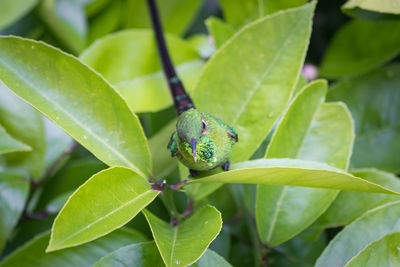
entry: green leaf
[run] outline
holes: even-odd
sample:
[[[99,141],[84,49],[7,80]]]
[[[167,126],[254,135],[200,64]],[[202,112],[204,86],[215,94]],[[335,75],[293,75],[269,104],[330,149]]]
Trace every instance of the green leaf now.
[[[215,51],[215,46],[211,41],[209,36],[205,34],[194,34],[196,35],[191,35],[187,40],[187,41],[198,53],[203,59],[207,59],[210,58]]]
[[[207,267],[211,266],[226,267],[231,267],[231,266],[225,259],[215,252],[213,250],[207,249],[206,251],[197,262],[190,266],[195,267]]]
[[[38,0],[3,0],[1,1],[0,2],[0,30],[1,30],[9,26],[21,18],[26,14],[37,4]]]
[[[353,155],[351,161],[351,165],[357,168],[368,167],[372,166],[387,171],[396,173],[400,172],[400,159],[397,155],[400,150],[400,119],[400,91],[398,86],[400,83],[400,64],[396,65],[391,65],[358,77],[345,79],[334,85],[327,95],[327,99],[331,101],[344,101],[349,108],[355,120],[356,132],[356,137]]]
[[[307,0],[245,0],[247,1],[239,0],[219,0],[223,10],[224,16],[228,22],[237,28],[265,15],[271,14],[275,12],[280,10],[299,6],[307,3]]]
[[[128,107],[126,103],[103,78],[73,57],[42,43],[15,37],[0,37],[0,78],[11,90],[40,111],[105,163],[111,166],[119,165],[129,167],[147,175],[151,169],[150,154],[142,128],[137,117]],[[10,131],[13,136],[17,136]]]
[[[29,181],[25,179],[19,175],[8,173],[1,172],[0,175],[0,254],[8,238],[16,224],[25,206],[25,203],[28,195],[29,189]]]
[[[400,244],[400,231],[395,233],[389,234],[381,239],[374,242],[369,245],[364,249],[357,255],[350,260],[345,266],[348,267],[363,267],[386,266],[400,266],[399,248]]]
[[[39,113],[33,108],[16,96],[0,81],[0,123],[11,136],[31,147],[31,151],[27,152],[20,152],[6,155],[4,163],[0,163],[4,169],[14,172],[17,172],[27,177],[39,178],[43,170],[46,146],[43,121]],[[0,68],[0,80],[2,80],[2,71]],[[2,61],[2,57],[0,56],[0,62]],[[0,48],[0,54],[3,52]]]
[[[209,206],[205,206],[197,210],[188,218],[177,226],[173,226],[163,221],[151,213],[146,210],[144,213],[149,224],[155,241],[166,266],[186,266],[191,264],[198,260],[205,251],[211,242],[213,241],[220,231],[222,226],[222,221],[220,212],[213,207]]]
[[[133,243],[146,241],[146,238],[140,233],[132,230],[120,229],[102,238],[78,247],[70,248],[59,251],[48,253],[44,252],[47,246],[50,234],[47,232],[35,238],[8,256],[4,261],[0,263],[0,267],[11,267],[15,266],[24,267],[39,266],[43,267],[66,266],[73,266],[88,267],[95,263],[98,259],[119,248]]]
[[[172,134],[176,129],[176,120],[173,120],[165,126],[158,132],[149,140],[149,145],[152,157],[152,162],[154,162],[153,167],[153,175],[157,178],[163,179],[175,169],[177,168],[177,162],[176,158],[171,157],[171,152],[167,149],[167,145],[169,142]]]
[[[15,139],[6,132],[4,128],[0,125],[0,155],[13,152],[30,151],[32,150],[31,147]]]
[[[343,266],[350,260],[361,252],[370,244],[375,241],[380,239],[386,235],[400,230],[400,218],[398,215],[400,211],[400,203],[398,201],[381,206],[366,213],[361,217],[346,227],[332,240],[318,259],[316,263],[315,267],[328,266],[334,267],[337,266]]]
[[[216,48],[220,48],[222,44],[230,38],[231,38],[235,31],[231,25],[227,24],[220,19],[215,17],[211,17],[206,20],[205,23],[209,32],[213,37]]]
[[[88,39],[88,44],[90,44],[97,39],[117,29],[120,23],[121,17],[120,15],[122,11],[122,0],[117,0],[112,2],[106,6],[102,12],[90,20],[89,24]]]
[[[47,251],[52,251],[85,243],[102,236],[122,226],[134,217],[139,212],[155,199],[154,198],[161,192],[152,190],[146,179],[130,169],[122,167],[114,167],[102,171],[94,175],[73,193],[58,215],[54,222],[51,237]]]
[[[75,54],[79,54],[86,46],[88,28],[87,23],[87,19],[84,8],[85,1],[75,0],[42,0],[38,8],[38,13],[42,20],[57,38],[71,51]]]
[[[400,51],[400,21],[377,22],[373,22],[362,20],[353,20],[341,28],[335,35],[328,48],[321,65],[320,74],[325,77],[334,78],[364,73],[375,68],[380,66],[397,55]]]
[[[104,267],[117,266],[121,267],[125,266],[127,267],[131,266],[144,267],[161,267],[165,266],[159,253],[156,244],[153,242],[147,242],[143,243],[138,243],[123,247],[105,256],[95,263],[92,267]]]
[[[190,25],[202,3],[202,0],[157,0],[157,6],[160,13],[161,22],[165,31],[171,33],[179,35],[184,34]],[[128,0],[123,8],[122,19],[123,28],[150,28],[151,24],[146,0]]]
[[[397,0],[348,0],[342,7],[342,9],[347,10],[349,10],[357,8],[384,13],[399,14],[400,14],[400,2]]]
[[[172,104],[172,100],[162,71],[154,37],[152,30],[128,30],[107,36],[96,42],[91,46],[81,55],[81,59],[105,77],[127,101],[130,107],[137,112],[153,112],[166,108]],[[198,54],[188,43],[173,35],[167,34],[166,38],[172,59],[183,82],[186,88],[190,91],[193,86],[194,81],[203,66],[203,62]]]
[[[328,209],[318,220],[318,225],[327,226],[333,226],[346,225],[350,223],[367,211],[383,204],[399,200],[399,197],[385,194],[379,194],[355,192],[344,191],[340,193],[336,199]],[[352,174],[371,182],[379,184],[387,188],[391,188],[393,190],[400,191],[400,180],[393,174],[374,169],[361,169],[357,170],[353,170]]]
[[[295,98],[279,124],[271,140],[266,154],[266,158],[295,158],[322,162],[341,169],[346,169],[350,158],[354,139],[353,124],[350,113],[345,106],[333,103],[321,105],[327,91],[327,83],[323,81],[316,81],[307,85]],[[261,240],[271,246],[275,246],[288,240],[306,228],[313,222],[328,208],[339,192],[334,190],[267,185],[259,185],[257,189],[256,212],[256,219],[258,230]]]
[[[297,82],[307,47],[311,29],[311,21],[315,3],[311,3],[299,8],[289,10],[268,16],[245,27],[237,33],[220,49],[214,55],[207,63],[193,92],[193,99],[199,109],[216,115],[237,130],[241,140],[235,146],[233,157],[233,161],[247,160],[256,150],[266,137],[276,121],[281,115]],[[220,105],[224,100],[226,104]],[[279,25],[279,31],[275,30]]]
[[[399,193],[383,187],[379,185],[354,176],[341,170],[332,167],[323,163],[293,159],[260,159],[233,164],[231,170],[227,172],[223,172],[203,178],[191,180],[185,184],[188,185],[199,183],[211,183],[209,182],[228,183],[261,184],[286,185],[307,187],[335,189],[344,190],[393,194],[400,195]]]

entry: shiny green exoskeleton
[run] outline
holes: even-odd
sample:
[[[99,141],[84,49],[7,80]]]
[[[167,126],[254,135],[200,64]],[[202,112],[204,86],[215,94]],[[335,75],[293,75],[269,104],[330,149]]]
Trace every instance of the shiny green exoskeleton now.
[[[221,166],[227,171],[229,167],[229,160],[232,154],[234,144],[238,141],[238,135],[234,129],[219,119],[212,115],[204,112],[200,112],[196,109],[192,108],[179,115],[175,131],[172,136],[168,146],[172,156],[176,156],[181,162],[191,170],[200,171],[209,170]]]

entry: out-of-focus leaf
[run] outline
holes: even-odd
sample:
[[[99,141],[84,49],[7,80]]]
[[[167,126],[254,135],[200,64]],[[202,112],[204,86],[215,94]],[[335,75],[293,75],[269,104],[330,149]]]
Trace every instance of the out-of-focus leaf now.
[[[56,37],[70,50],[75,54],[79,54],[86,46],[88,28],[87,19],[84,8],[85,1],[77,0],[42,0],[38,9],[41,18],[51,30]]]
[[[341,28],[335,35],[328,48],[321,65],[320,72],[321,76],[332,78],[347,76],[364,73],[378,67],[397,55],[400,51],[400,21],[376,22],[361,20],[353,20]]]
[[[400,266],[399,248],[400,246],[400,231],[395,233],[389,234],[384,237],[383,238],[372,243],[365,248],[358,254],[349,261],[345,266],[348,267],[364,267],[387,266]]]
[[[85,8],[86,12],[88,15],[90,17],[97,14],[100,11],[104,9],[111,0],[82,0],[86,2]]]
[[[209,32],[212,36],[214,40],[216,48],[218,48],[233,35],[235,31],[231,25],[227,24],[218,18],[214,17],[211,17],[205,21],[205,23],[207,27]]]
[[[400,195],[399,193],[383,187],[380,185],[359,178],[323,163],[293,159],[260,159],[250,161],[237,163],[232,165],[232,170],[201,178],[192,180],[185,184],[188,185],[199,183],[232,183],[255,184],[263,184],[286,185],[319,188],[323,188],[344,190],[370,192]]]
[[[165,266],[155,243],[153,242],[147,242],[143,243],[138,243],[123,247],[103,257],[91,267],[109,267],[113,266],[124,267],[161,267]]]
[[[33,176],[33,178],[39,178],[44,167],[44,160],[46,147],[43,121],[39,113],[12,93],[4,84],[0,82],[0,123],[10,135],[27,145],[31,146],[31,151],[27,152],[20,152],[9,154],[6,157],[2,167],[7,170],[20,173],[26,177]],[[2,61],[2,57],[0,57],[0,62]]]
[[[383,204],[399,200],[398,196],[383,194],[379,194],[355,192],[343,191],[338,196],[336,199],[324,214],[318,219],[317,224],[325,226],[335,226],[346,225],[350,223],[367,211]],[[358,177],[360,177],[368,181],[382,185],[393,190],[400,191],[400,180],[393,174],[374,169],[361,169],[357,170],[353,170],[352,174]]]
[[[141,173],[148,174],[151,169],[151,159],[146,139],[138,119],[118,93],[99,75],[73,57],[42,43],[15,37],[0,37],[0,78],[8,87],[54,122],[101,160],[111,166],[119,165],[129,167]],[[34,152],[35,148],[23,139],[18,138],[32,147]],[[9,131],[14,137],[18,136]],[[27,132],[25,127],[23,132]],[[7,126],[3,124],[7,130]]]
[[[343,266],[350,260],[364,250],[371,243],[384,237],[385,235],[400,231],[400,218],[398,215],[400,211],[400,202],[394,202],[379,207],[369,211],[352,223],[346,227],[332,240],[318,259],[315,266],[317,267],[328,266],[332,267]]]
[[[225,259],[215,252],[209,249],[206,250],[206,251],[197,262],[190,266],[195,267],[207,267],[211,266],[226,267],[231,267],[231,266]]]
[[[0,175],[0,254],[9,236],[16,224],[25,206],[25,203],[28,195],[29,187],[29,181],[23,177],[15,174],[1,172]]]
[[[47,250],[48,252],[85,243],[102,236],[122,226],[130,220],[145,207],[154,200],[160,191],[153,191],[146,179],[130,169],[121,167],[113,167],[98,173],[93,176],[73,193],[58,215],[54,222],[51,238]]]
[[[31,151],[31,147],[15,139],[6,132],[4,128],[0,125],[0,155],[13,152],[30,151]]]
[[[196,105],[200,110],[214,114],[233,127],[238,131],[240,141],[235,146],[232,161],[248,160],[266,137],[276,121],[281,115],[289,99],[297,81],[307,47],[311,29],[311,20],[315,3],[311,3],[299,8],[291,9],[272,16],[268,16],[253,23],[236,33],[207,63],[193,92],[193,98]],[[279,24],[279,30],[275,29]],[[224,105],[219,103],[226,101]]]
[[[50,253],[46,253],[45,250],[49,239],[50,233],[47,232],[41,235],[36,237],[11,254],[5,259],[0,264],[1,267],[24,267],[39,266],[43,267],[66,266],[72,266],[89,267],[102,257],[122,247],[134,243],[147,241],[146,239],[141,233],[131,230],[123,229],[119,229],[106,236],[91,242],[87,244]]]
[[[188,40],[187,40],[190,45],[200,54],[203,59],[206,59],[210,58],[215,51],[215,46],[211,41],[208,35],[204,34],[195,34],[197,35],[190,36]]]
[[[344,101],[349,108],[355,121],[356,135],[354,150],[351,161],[351,165],[358,168],[365,167],[374,167],[391,172],[396,173],[400,171],[400,158],[398,156],[400,149],[400,112],[400,65],[391,65],[358,77],[345,79],[334,85],[328,93],[327,98],[330,101]]]
[[[247,1],[239,0],[219,0],[223,10],[224,16],[228,22],[236,28],[240,27],[251,22],[256,19],[275,12],[280,10],[299,6],[305,4],[308,0],[245,0]]]
[[[186,266],[191,264],[198,260],[205,251],[211,242],[213,241],[220,231],[222,226],[222,221],[220,212],[213,207],[209,206],[205,206],[197,210],[188,218],[177,226],[173,226],[163,221],[151,213],[147,211],[144,212],[152,231],[154,239],[166,266]]]
[[[81,59],[105,77],[127,101],[130,107],[137,112],[152,112],[160,110],[169,106],[172,104],[172,99],[164,76],[162,71],[154,37],[152,30],[142,29],[144,30],[128,30],[113,34],[103,38],[96,42],[81,55]],[[190,92],[194,82],[203,66],[203,62],[198,54],[189,44],[175,36],[167,34],[166,39],[171,52],[171,57],[186,88]]]
[[[89,21],[88,44],[90,44],[99,38],[113,31],[118,28],[121,19],[122,5],[122,0],[115,0],[108,4],[102,12],[93,18]]]
[[[157,0],[157,6],[160,14],[161,22],[165,31],[171,33],[179,35],[185,33],[190,24],[193,20],[198,9],[199,9],[202,2],[201,0]],[[127,0],[123,9],[122,20],[124,28],[150,28],[151,24],[146,0]]]
[[[358,8],[383,13],[400,14],[400,2],[397,0],[349,0],[341,7],[346,11],[347,11]]]
[[[26,14],[37,4],[38,0],[4,0],[0,1],[0,30],[1,30],[12,24]]]

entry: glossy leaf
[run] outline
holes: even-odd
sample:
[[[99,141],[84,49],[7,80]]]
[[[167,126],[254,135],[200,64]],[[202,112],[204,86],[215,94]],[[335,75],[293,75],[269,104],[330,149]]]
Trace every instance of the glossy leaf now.
[[[351,161],[351,165],[358,168],[365,167],[375,167],[384,170],[396,173],[400,171],[400,159],[397,155],[400,150],[400,120],[398,120],[400,113],[400,91],[398,86],[400,82],[400,65],[391,65],[358,77],[345,79],[334,85],[327,95],[327,99],[331,101],[344,101],[349,108],[355,121],[356,137],[353,155]]]
[[[222,226],[222,221],[220,212],[213,207],[209,206],[205,206],[197,210],[188,218],[177,226],[173,226],[163,221],[151,213],[147,211],[144,212],[151,229],[155,241],[166,266],[186,266],[191,264],[198,260],[205,251],[211,242],[213,241],[220,231]]]
[[[99,259],[119,248],[133,243],[146,241],[146,238],[138,232],[131,230],[119,229],[106,236],[84,245],[55,252],[47,253],[45,251],[50,235],[48,232],[36,237],[11,254],[0,263],[0,267],[8,267],[17,266],[22,267],[39,266],[43,267],[66,266],[74,266],[89,267]]]
[[[100,172],[94,175],[73,193],[58,215],[54,222],[50,241],[47,251],[52,251],[85,243],[102,236],[122,226],[134,217],[139,212],[155,199],[154,198],[161,192],[152,190],[146,179],[130,169],[121,167],[114,167]]]
[[[153,175],[158,178],[163,178],[173,171],[173,170],[177,168],[177,159],[172,157],[170,152],[167,148],[167,145],[169,142],[173,132],[176,130],[176,122],[177,121],[173,120],[165,126],[158,132],[149,140],[149,145],[152,157],[152,162],[154,162],[153,167]]]
[[[385,235],[400,231],[400,218],[398,215],[400,211],[400,202],[394,202],[379,207],[368,212],[345,228],[332,240],[318,259],[315,267],[328,266],[343,266],[350,260],[364,250],[371,243],[384,237]]]
[[[38,0],[3,0],[1,1],[0,2],[0,30],[1,30],[12,24],[29,12],[33,7],[37,4]]]
[[[45,135],[43,121],[39,113],[33,108],[13,94],[4,84],[0,82],[0,123],[10,135],[27,145],[31,146],[31,151],[27,152],[21,152],[10,154],[5,157],[5,161],[0,164],[4,169],[19,173],[27,177],[39,178],[43,171],[46,146],[45,139]],[[2,61],[3,57],[0,57],[0,61]],[[0,54],[3,52],[0,48]],[[0,69],[0,77],[2,73]]]
[[[280,10],[299,6],[308,2],[305,0],[249,0],[244,1],[240,0],[219,0],[223,10],[224,16],[228,22],[237,28],[265,15],[271,14],[275,12]]]
[[[231,25],[227,24],[218,18],[214,17],[211,17],[205,21],[205,23],[207,27],[209,32],[212,36],[213,37],[216,48],[218,48],[233,35],[235,31]]]
[[[155,243],[153,242],[146,242],[144,243],[138,243],[123,247],[105,256],[95,263],[92,267],[107,267],[114,266],[123,267],[123,266],[130,267],[128,266],[137,267],[161,267],[165,266]]]
[[[348,267],[364,267],[387,266],[400,266],[399,248],[400,244],[400,231],[395,233],[386,235],[385,237],[370,244],[357,255],[350,260],[345,266]]]
[[[289,10],[265,17],[245,27],[237,33],[216,52],[206,65],[193,92],[194,101],[199,109],[217,115],[221,119],[235,128],[239,135],[240,141],[235,145],[233,157],[233,161],[247,160],[255,152],[284,110],[298,79],[300,70],[303,62],[308,43],[311,27],[311,20],[315,3],[311,3],[299,8]],[[225,101],[226,105],[218,104]],[[275,29],[279,24],[279,31]]]
[[[179,35],[184,34],[193,20],[197,11],[200,7],[202,2],[201,0],[156,0],[161,20],[163,25],[163,29],[167,32]],[[148,12],[147,1],[145,0],[127,0],[123,10],[122,19],[124,28],[150,28],[151,24]]]
[[[400,21],[394,21],[382,22],[378,23],[362,20],[354,20],[342,27],[335,35],[328,48],[320,68],[320,74],[325,77],[334,78],[364,73],[375,68],[380,66],[397,55],[400,51]]]
[[[328,209],[318,220],[318,225],[329,226],[333,226],[346,225],[350,223],[367,211],[384,204],[398,200],[400,200],[398,196],[394,196],[385,194],[379,194],[355,192],[343,191],[338,196],[336,199]],[[400,180],[393,174],[374,169],[361,169],[357,170],[353,170],[352,174],[371,182],[376,183],[393,190],[400,191]]]
[[[301,91],[293,101],[277,128],[271,140],[266,154],[266,158],[295,158],[322,162],[341,169],[346,169],[350,158],[354,138],[352,117],[346,107],[339,104],[321,104],[325,97],[327,86],[326,81],[317,81],[309,84]],[[275,246],[291,238],[306,228],[313,222],[327,209],[338,194],[338,190],[333,190],[266,185],[259,185],[257,189],[256,212],[257,225],[261,240],[271,246]]]
[[[384,13],[400,14],[400,2],[395,0],[349,0],[341,7],[346,10],[350,9],[359,8],[371,11],[374,11]]]
[[[57,0],[42,0],[38,8],[38,13],[43,21],[52,32],[69,50],[75,54],[79,54],[85,47],[87,39],[87,35],[88,29],[87,20],[84,8],[85,1]]]
[[[144,133],[138,119],[117,92],[100,76],[74,58],[42,43],[14,37],[1,37],[0,42],[0,77],[6,85],[18,95],[40,111],[100,159],[111,166],[119,165],[129,167],[147,175],[151,169],[150,155]]]
[[[223,172],[203,178],[191,180],[186,185],[198,183],[232,183],[255,184],[262,184],[285,185],[320,188],[322,188],[367,192],[386,193],[400,195],[400,193],[391,190],[352,175],[343,171],[322,163],[310,161],[306,161],[294,159],[261,159],[233,164],[230,172]]]
[[[129,30],[110,35],[101,39],[86,50],[81,56],[82,60],[106,78],[127,101],[130,107],[137,112],[145,112],[161,110],[171,105],[172,101],[163,72],[162,71],[153,33],[152,30]],[[193,86],[194,81],[203,66],[203,63],[199,55],[189,44],[175,36],[171,35],[166,35],[167,40],[172,59],[185,86],[190,91]]]
[[[6,132],[4,128],[0,125],[0,155],[13,152],[30,151],[31,147],[15,139]]]
[[[25,203],[28,195],[29,189],[29,181],[18,175],[13,174],[9,173],[1,172],[0,175],[0,254],[6,242],[17,222],[25,206]]]

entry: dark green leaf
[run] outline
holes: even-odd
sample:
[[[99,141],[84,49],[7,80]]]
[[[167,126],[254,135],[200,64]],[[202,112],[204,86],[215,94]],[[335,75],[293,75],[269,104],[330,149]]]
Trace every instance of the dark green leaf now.
[[[4,0],[0,1],[0,30],[1,30],[12,24],[26,14],[37,4],[38,0]]]

